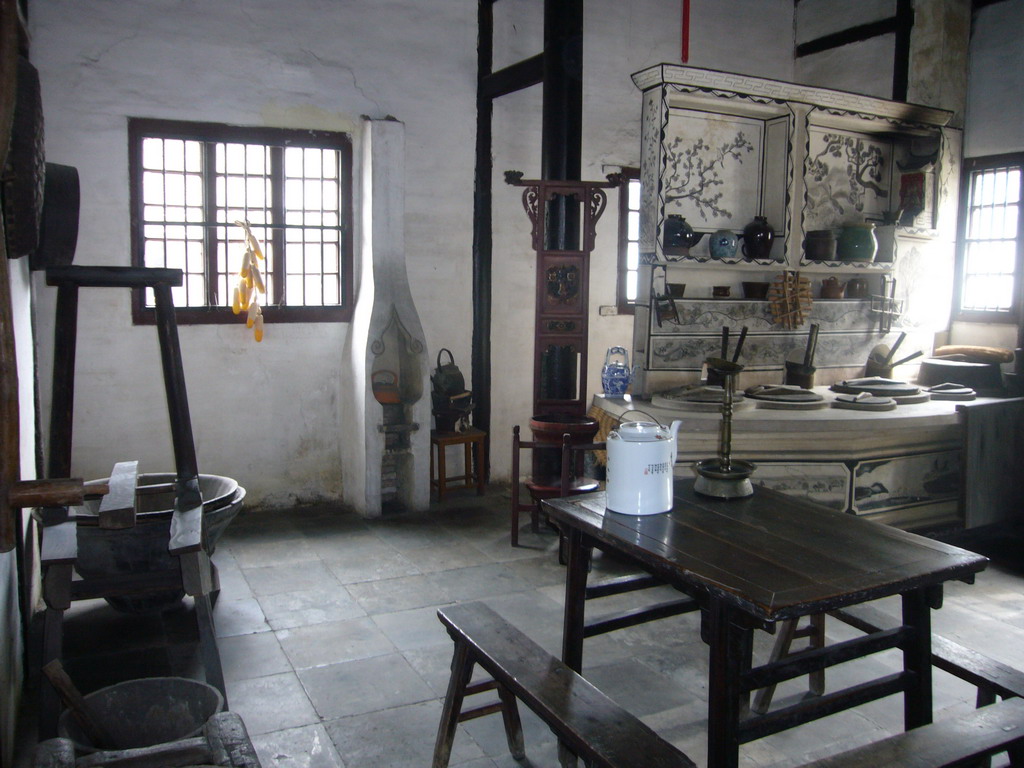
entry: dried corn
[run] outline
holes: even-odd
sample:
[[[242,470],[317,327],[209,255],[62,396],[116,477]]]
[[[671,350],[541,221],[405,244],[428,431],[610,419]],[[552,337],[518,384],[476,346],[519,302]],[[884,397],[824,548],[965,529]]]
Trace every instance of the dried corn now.
[[[257,342],[262,341],[264,330],[264,321],[258,299],[258,293],[266,293],[266,287],[257,262],[265,259],[257,239],[252,233],[248,221],[234,221],[236,225],[242,228],[244,233],[245,248],[232,303],[232,310],[236,315],[246,310],[246,326],[254,330],[254,336]]]
[[[255,261],[252,261],[250,265],[250,276],[252,277],[256,290],[262,293],[266,293],[266,288],[258,267]]]

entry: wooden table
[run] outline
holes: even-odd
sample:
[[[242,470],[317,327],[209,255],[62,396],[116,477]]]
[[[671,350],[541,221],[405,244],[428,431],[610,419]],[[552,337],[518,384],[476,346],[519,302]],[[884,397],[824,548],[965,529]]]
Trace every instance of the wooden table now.
[[[563,528],[569,541],[562,660],[577,672],[582,670],[585,592],[590,552],[593,547],[626,554],[649,571],[697,599],[701,607],[701,634],[709,649],[708,766],[737,766],[739,745],[892,694],[903,693],[905,729],[932,722],[930,609],[941,607],[943,582],[955,579],[969,581],[987,565],[986,557],[762,488],[748,499],[718,500],[696,495],[691,480],[676,480],[675,508],[670,513],[641,517],[605,512],[603,493],[544,501],[546,513]],[[752,668],[753,629],[773,629],[776,621],[815,614],[895,594],[902,595],[902,625]],[[903,671],[758,715],[748,709],[752,690],[891,648],[903,650]]]

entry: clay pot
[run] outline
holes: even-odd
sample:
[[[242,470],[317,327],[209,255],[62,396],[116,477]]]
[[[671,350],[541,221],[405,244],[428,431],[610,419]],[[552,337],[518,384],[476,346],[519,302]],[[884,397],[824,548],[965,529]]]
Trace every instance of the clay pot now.
[[[709,250],[711,255],[714,259],[723,260],[734,257],[738,247],[738,238],[732,231],[722,229],[717,231],[710,236],[709,241]]]
[[[822,261],[834,260],[836,256],[836,240],[834,234],[831,230],[815,230],[807,232],[803,243],[805,258],[809,260]]]
[[[697,244],[702,237],[704,233],[696,233],[683,216],[676,214],[669,214],[666,219],[664,226],[664,248],[669,249],[687,249]]]
[[[877,252],[878,246],[873,223],[865,223],[844,226],[841,230],[837,243],[837,254],[839,259],[846,261],[869,262],[873,261]]]
[[[774,232],[764,216],[755,216],[753,221],[747,224],[742,235],[743,240],[742,251],[746,258],[754,260],[764,260],[769,258],[774,238]]]

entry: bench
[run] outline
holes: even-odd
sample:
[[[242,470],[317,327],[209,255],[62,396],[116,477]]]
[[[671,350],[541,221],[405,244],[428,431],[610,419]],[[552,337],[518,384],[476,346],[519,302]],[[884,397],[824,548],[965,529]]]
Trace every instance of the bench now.
[[[458,722],[501,711],[511,754],[518,760],[524,757],[523,736],[516,703],[519,699],[549,726],[559,739],[559,755],[563,765],[570,764],[574,754],[595,768],[693,768],[693,761],[508,622],[483,603],[470,603],[444,607],[437,614],[455,643],[452,673],[442,712],[432,764],[433,768],[447,768]],[[496,690],[501,701],[462,712],[464,696],[487,690]],[[480,665],[493,679],[470,685],[474,665]]]
[[[806,764],[800,768],[879,768],[883,766],[901,766],[913,768],[954,768],[961,766],[976,765],[975,761],[1011,749],[1011,766],[1024,765],[1016,754],[1024,743],[1024,698],[1011,698],[973,711],[963,716],[945,719],[881,740]]]

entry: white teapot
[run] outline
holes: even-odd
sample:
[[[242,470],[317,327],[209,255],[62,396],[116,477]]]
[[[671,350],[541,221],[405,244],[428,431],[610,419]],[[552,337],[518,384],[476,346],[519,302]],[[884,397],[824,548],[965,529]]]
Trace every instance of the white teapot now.
[[[607,436],[607,466],[606,504],[609,511],[631,515],[649,515],[670,511],[673,506],[673,469],[677,454],[677,435],[682,422],[677,420],[668,429],[653,421],[638,421],[624,422]]]

